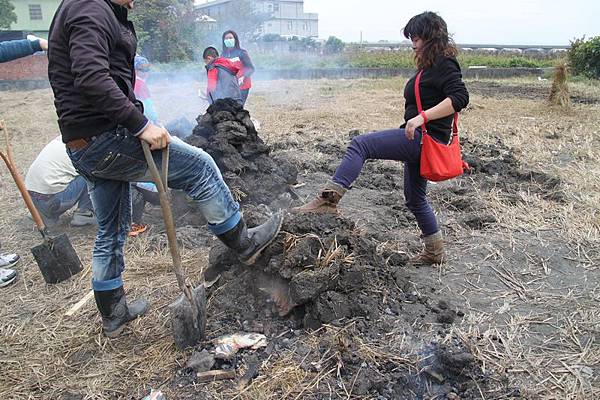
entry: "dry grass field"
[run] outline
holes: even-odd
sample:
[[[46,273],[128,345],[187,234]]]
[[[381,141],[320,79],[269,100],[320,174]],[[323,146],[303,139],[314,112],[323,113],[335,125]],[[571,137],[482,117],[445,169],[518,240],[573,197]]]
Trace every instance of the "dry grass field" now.
[[[64,313],[89,292],[94,228],[71,228],[65,216],[60,229],[68,233],[84,265],[84,272],[57,286],[45,285],[29,249],[41,241],[6,168],[0,169],[0,237],[3,251],[17,252],[22,256],[17,283],[0,290],[0,399],[142,399],[152,388],[162,390],[168,399],[364,399],[461,398],[435,395],[425,381],[423,392],[388,390],[397,371],[408,371],[404,376],[418,375],[424,344],[460,341],[474,356],[482,376],[472,381],[487,383],[465,398],[600,399],[600,88],[598,84],[575,83],[570,86],[574,104],[568,111],[549,106],[550,82],[525,79],[497,81],[468,81],[472,103],[461,115],[460,126],[466,158],[475,163],[475,172],[450,182],[430,186],[431,199],[447,239],[448,259],[442,266],[416,269],[405,265],[399,273],[407,277],[418,296],[447,298],[463,317],[446,326],[428,320],[409,322],[412,334],[406,334],[407,314],[389,313],[376,322],[352,318],[311,331],[298,328],[281,331],[264,329],[273,348],[249,354],[235,367],[241,377],[251,360],[260,364],[259,376],[243,390],[233,381],[200,384],[186,378],[184,367],[191,352],[178,352],[172,343],[166,306],[179,295],[157,209],[149,210],[154,225],[149,233],[127,243],[126,290],[133,296],[146,296],[153,304],[148,315],[132,323],[119,340],[109,340],[100,333],[100,318],[92,301],[70,318]],[[259,81],[251,94],[248,110],[260,124],[259,133],[276,155],[290,159],[300,170],[298,193],[303,201],[314,193],[336,166],[353,130],[364,132],[396,127],[402,123],[404,78],[375,80]],[[419,250],[418,231],[412,219],[408,225],[394,224],[404,216],[400,167],[391,162],[368,163],[364,177],[342,202],[342,215],[355,221],[363,235],[376,241],[381,254],[406,254]],[[39,150],[58,133],[51,90],[0,92],[0,115],[12,133],[15,158],[23,176]],[[191,119],[204,111],[195,96],[196,84],[158,83],[152,88],[159,112],[165,120],[184,115]],[[221,301],[229,282],[210,292],[208,339],[252,327],[252,322]],[[183,262],[194,282],[206,266],[212,241],[204,227],[183,226],[177,231],[184,237]],[[343,347],[351,341],[361,361],[351,374],[344,373]],[[357,326],[377,325],[378,334],[363,335]],[[308,368],[298,359],[300,353],[320,368]],[[381,175],[386,185],[375,184]],[[368,371],[368,383],[360,376]]]

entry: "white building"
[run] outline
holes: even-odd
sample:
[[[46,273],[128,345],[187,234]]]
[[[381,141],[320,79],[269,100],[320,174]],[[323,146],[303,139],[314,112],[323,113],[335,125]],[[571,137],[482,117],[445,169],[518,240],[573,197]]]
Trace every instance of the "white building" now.
[[[318,13],[304,13],[304,0],[249,0],[255,7],[258,12],[271,14],[272,18],[266,21],[260,29],[260,34],[276,34],[284,36],[318,37]],[[226,12],[228,4],[238,0],[212,0],[214,1],[202,2],[196,1],[196,8],[201,13],[217,20]]]

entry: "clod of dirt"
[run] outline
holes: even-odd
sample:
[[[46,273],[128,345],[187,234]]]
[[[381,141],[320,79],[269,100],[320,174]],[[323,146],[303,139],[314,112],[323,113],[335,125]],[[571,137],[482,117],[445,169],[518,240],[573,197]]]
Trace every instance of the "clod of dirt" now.
[[[485,228],[493,225],[497,223],[497,219],[492,215],[481,214],[477,215],[476,213],[472,215],[468,215],[462,219],[462,223],[466,226],[472,229],[477,230],[481,230]]]
[[[293,276],[290,282],[290,291],[292,299],[298,304],[302,304],[314,299],[334,285],[336,277],[339,274],[340,266],[336,264],[322,268],[318,268],[313,270],[307,269],[300,272]]]
[[[186,142],[202,149],[211,155],[220,169],[226,182],[238,201],[244,204],[269,204],[281,194],[291,192],[289,187],[297,182],[297,169],[285,159],[278,159],[270,154],[271,150],[258,135],[249,113],[236,102],[230,99],[218,100],[208,108],[207,113],[197,118],[198,124],[194,130],[192,135],[186,138]]]
[[[210,370],[214,366],[215,362],[215,357],[206,350],[202,350],[201,352],[194,352],[188,361],[185,367],[192,369],[196,372],[205,372]]]
[[[464,374],[467,369],[473,367],[475,360],[472,354],[464,350],[458,350],[450,348],[445,348],[441,347],[437,353],[440,361],[443,366],[455,374],[460,375]]]
[[[456,312],[453,310],[443,310],[438,314],[437,318],[437,322],[445,324],[453,324],[457,316]]]
[[[439,398],[453,398],[451,394],[458,395],[458,398],[463,398],[468,399],[475,398],[479,398],[479,392],[478,385],[485,385],[486,379],[479,365],[473,356],[459,339],[454,338],[445,345],[434,344],[425,348],[423,354],[424,358],[421,367],[423,374],[429,382],[430,390],[429,394]]]
[[[408,255],[401,253],[393,252],[395,253],[390,253],[392,254],[387,257],[387,264],[392,267],[403,267],[407,264],[409,259]]]

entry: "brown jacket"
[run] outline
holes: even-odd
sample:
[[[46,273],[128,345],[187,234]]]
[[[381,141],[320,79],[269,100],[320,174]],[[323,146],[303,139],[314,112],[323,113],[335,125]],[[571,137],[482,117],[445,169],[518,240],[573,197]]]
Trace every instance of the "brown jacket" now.
[[[147,123],[141,104],[135,99],[134,88],[135,75],[133,66],[137,40],[132,23],[127,20],[127,10],[107,0],[64,0],[60,5],[50,26],[48,55],[49,63],[48,72],[51,85],[54,93],[59,125],[64,143],[76,139],[94,136],[121,125],[128,129],[133,135],[139,133]]]

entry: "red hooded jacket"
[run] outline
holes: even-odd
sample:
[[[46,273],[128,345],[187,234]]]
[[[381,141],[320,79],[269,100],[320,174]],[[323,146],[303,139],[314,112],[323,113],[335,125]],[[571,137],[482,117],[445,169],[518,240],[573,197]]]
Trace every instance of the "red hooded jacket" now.
[[[206,66],[208,77],[207,96],[211,104],[219,99],[230,98],[241,102],[241,94],[239,85],[237,75],[240,72],[239,67],[226,58],[218,57]]]

